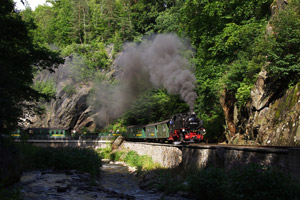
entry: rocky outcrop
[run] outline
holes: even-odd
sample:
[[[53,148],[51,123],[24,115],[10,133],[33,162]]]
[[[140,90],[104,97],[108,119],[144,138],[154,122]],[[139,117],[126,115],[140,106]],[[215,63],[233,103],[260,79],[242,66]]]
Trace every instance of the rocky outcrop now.
[[[88,98],[91,91],[93,87],[93,83],[88,81],[86,82],[78,81],[78,74],[71,69],[68,63],[73,57],[68,57],[64,65],[61,65],[56,69],[54,73],[49,73],[48,71],[44,71],[38,75],[35,79],[35,81],[52,81],[56,88],[56,98],[51,100],[50,102],[43,101],[40,106],[44,107],[44,113],[40,115],[34,115],[27,118],[31,123],[23,125],[26,127],[45,128],[56,128],[73,129],[77,131],[85,127],[87,130],[92,131],[97,127],[96,118],[97,112],[96,114],[88,103]]]
[[[221,104],[223,108],[226,119],[226,124],[230,134],[226,134],[229,143],[234,144],[251,144],[274,145],[298,145],[300,142],[300,110],[299,99],[300,93],[299,89],[300,85],[298,84],[282,94],[276,94],[272,93],[272,86],[266,82],[268,77],[267,71],[263,70],[258,75],[256,83],[251,92],[251,98],[246,106],[239,108],[235,103],[234,98],[224,92],[220,99]],[[288,0],[274,0],[271,6],[272,17],[276,15],[278,11],[285,8],[288,3]],[[269,23],[266,28],[267,32],[266,37],[273,34],[272,25]]]
[[[248,117],[244,119],[241,113],[237,111],[237,107],[234,107],[234,109],[231,113],[236,113],[235,118],[241,119],[235,122],[234,125],[239,132],[238,132],[228,140],[230,144],[251,144],[274,145],[282,146],[283,145],[287,145],[291,146],[300,144],[300,83],[290,89],[281,97],[274,99],[273,94],[269,94],[265,91],[267,75],[266,71],[261,71],[254,87],[251,93],[250,105],[248,105],[247,114]],[[244,124],[238,123],[240,120],[245,120],[248,122]]]
[[[246,135],[253,139],[260,144],[283,145],[297,145],[300,141],[300,98],[299,100],[300,92],[300,86],[298,83],[296,86],[288,90],[283,97],[279,98],[272,102],[268,102],[266,98],[259,100],[259,96],[255,95],[252,98],[253,103],[252,105],[254,109],[253,110],[248,121],[248,125]],[[260,87],[257,83],[255,88]]]

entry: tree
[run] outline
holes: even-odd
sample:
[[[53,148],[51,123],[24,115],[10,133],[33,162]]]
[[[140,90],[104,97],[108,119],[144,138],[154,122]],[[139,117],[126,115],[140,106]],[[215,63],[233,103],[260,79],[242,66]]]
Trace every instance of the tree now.
[[[157,122],[169,119],[173,114],[187,112],[189,109],[186,103],[182,101],[178,95],[169,95],[166,90],[160,89],[158,90],[149,90],[142,95],[137,100],[123,116],[124,122],[127,125],[145,125],[145,124]]]
[[[0,122],[0,132],[3,133],[16,129],[17,125],[25,110],[31,111],[35,108],[32,103],[37,101],[41,96],[42,94],[32,89],[33,77],[33,73],[37,70],[46,69],[51,70],[63,61],[59,56],[58,52],[51,51],[44,47],[35,44],[29,34],[29,29],[34,27],[33,23],[23,21],[19,13],[14,10],[14,4],[12,0],[4,0],[0,2],[0,67],[0,101],[1,105]]]
[[[271,24],[273,28],[273,34],[268,37],[266,46],[266,50],[264,53],[269,63],[267,67],[268,73],[268,80],[270,87],[267,89],[276,96],[280,96],[285,92],[287,88],[294,85],[299,82],[300,74],[300,9],[300,0],[292,0],[287,6],[284,10],[280,10],[273,18],[271,21]]]

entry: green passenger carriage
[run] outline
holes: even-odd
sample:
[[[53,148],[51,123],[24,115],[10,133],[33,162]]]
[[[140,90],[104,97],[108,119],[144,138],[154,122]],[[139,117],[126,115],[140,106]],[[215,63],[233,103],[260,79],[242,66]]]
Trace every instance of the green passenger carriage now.
[[[122,135],[126,138],[131,139],[143,139],[147,138],[145,136],[145,131],[144,127],[140,126],[133,126],[135,125],[127,127],[127,132]]]
[[[147,141],[174,142],[176,141],[189,143],[190,142],[199,142],[204,141],[203,137],[205,134],[205,129],[203,126],[203,122],[196,117],[195,113],[183,113],[181,114],[177,114],[173,116],[170,120],[166,120],[161,122],[144,125],[135,125],[127,127],[127,132],[123,134],[124,138],[128,140]]]
[[[169,120],[168,120],[161,122],[157,123],[149,124],[145,126],[134,126],[136,125],[128,126],[127,128],[127,132],[125,133],[123,133],[123,135],[126,139],[133,140],[137,139],[150,140],[158,140],[165,139],[169,137],[169,126],[168,124]]]

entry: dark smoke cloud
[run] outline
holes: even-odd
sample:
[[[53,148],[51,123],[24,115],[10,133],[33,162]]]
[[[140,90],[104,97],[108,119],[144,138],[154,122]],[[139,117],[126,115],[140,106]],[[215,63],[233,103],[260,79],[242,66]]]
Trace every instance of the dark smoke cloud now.
[[[129,99],[134,99],[143,91],[144,87],[151,85],[154,87],[159,88],[163,87],[171,94],[178,94],[189,105],[191,110],[193,109],[195,100],[198,95],[194,92],[196,80],[194,75],[190,70],[191,66],[187,59],[181,55],[182,52],[188,50],[188,48],[177,36],[169,34],[164,36],[160,34],[149,40],[145,40],[140,44],[128,44],[125,48],[123,52],[118,58],[116,64],[124,71],[118,77],[123,88],[124,93],[129,95]]]
[[[143,40],[140,44],[130,43],[126,44],[124,49],[117,58],[115,63],[119,72],[117,76],[118,85],[110,85],[106,83],[99,84],[97,95],[101,106],[98,117],[102,124],[110,119],[115,119],[128,109],[131,104],[145,91],[152,88],[164,88],[171,94],[178,94],[189,105],[191,110],[193,110],[195,100],[198,95],[194,92],[196,81],[195,75],[191,72],[191,66],[187,59],[181,54],[191,49],[175,35],[169,34],[165,35],[159,34],[152,38]]]

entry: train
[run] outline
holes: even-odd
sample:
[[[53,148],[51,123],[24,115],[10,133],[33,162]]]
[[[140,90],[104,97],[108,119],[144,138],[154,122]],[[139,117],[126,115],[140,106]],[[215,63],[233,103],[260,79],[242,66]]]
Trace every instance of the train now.
[[[27,128],[25,129],[18,129],[11,134],[11,137],[15,139],[18,139],[22,137],[22,136],[27,137],[34,137],[45,138],[54,139],[65,138],[68,133],[68,131],[67,129],[59,128]]]
[[[182,114],[178,114],[174,115],[171,119],[155,123],[144,125],[133,125],[127,127],[127,132],[122,134],[125,140],[133,141],[149,141],[170,142],[168,143],[175,142],[185,143],[196,142],[204,142],[204,135],[206,134],[206,130],[203,126],[203,122],[197,118],[195,113],[184,113]]]
[[[112,137],[116,137],[121,135],[121,133],[102,133],[104,132],[98,133],[94,133],[90,135],[75,135],[77,136],[72,135],[70,130],[62,128],[27,128],[25,129],[18,129],[11,134],[9,135],[14,139],[26,138],[29,139],[76,139],[80,137],[81,136],[83,136],[83,139],[89,138],[90,139],[101,138]]]
[[[155,123],[144,125],[132,125],[127,127],[127,131],[122,133],[118,131],[114,133],[102,133],[94,134],[90,136],[84,136],[84,138],[88,138],[93,139],[98,138],[117,137],[122,135],[125,140],[132,141],[144,141],[167,142],[171,143],[174,142],[186,143],[197,142],[204,142],[204,136],[206,133],[202,120],[198,119],[195,113],[183,113],[174,115],[171,119]],[[70,131],[66,129],[60,128],[29,128],[24,130],[18,130],[10,135],[16,139],[21,138],[22,135],[26,135],[30,138],[55,139],[73,139],[77,136],[72,137]]]

